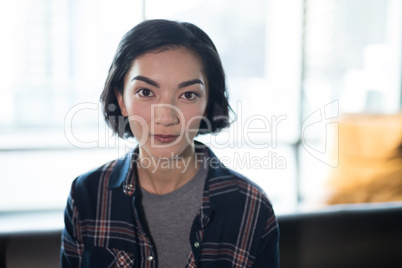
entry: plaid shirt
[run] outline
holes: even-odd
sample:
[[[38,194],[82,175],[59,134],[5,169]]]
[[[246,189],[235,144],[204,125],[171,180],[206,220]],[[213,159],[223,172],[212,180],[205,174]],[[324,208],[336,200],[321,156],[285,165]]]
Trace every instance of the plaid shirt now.
[[[61,252],[61,263],[63,268],[70,267],[133,267],[144,268],[159,267],[155,247],[144,220],[144,213],[141,203],[141,191],[137,190],[136,170],[137,150],[122,159],[116,160],[79,177],[73,182],[65,213],[65,227],[63,233]],[[215,267],[219,268],[230,267],[279,267],[279,229],[271,204],[261,189],[244,177],[225,167],[208,148],[204,148],[209,164],[209,168],[204,190],[201,208],[193,223],[189,237],[192,249],[187,262],[183,267]]]

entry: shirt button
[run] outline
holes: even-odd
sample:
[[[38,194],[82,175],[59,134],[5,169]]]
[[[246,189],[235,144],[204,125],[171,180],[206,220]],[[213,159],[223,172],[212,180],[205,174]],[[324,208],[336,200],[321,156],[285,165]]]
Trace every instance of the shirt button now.
[[[153,256],[148,256],[147,260],[148,258],[148,261],[152,261],[153,260]]]
[[[198,248],[199,246],[199,242],[195,242],[194,245],[195,248]]]

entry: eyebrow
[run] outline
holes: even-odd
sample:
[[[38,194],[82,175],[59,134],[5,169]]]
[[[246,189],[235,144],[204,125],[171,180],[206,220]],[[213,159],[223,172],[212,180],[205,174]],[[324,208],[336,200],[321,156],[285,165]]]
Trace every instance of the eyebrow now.
[[[138,75],[133,78],[132,81],[137,80],[142,81],[146,83],[155,87],[160,88],[160,85],[155,81],[149,78],[144,76]],[[199,84],[204,85],[204,83],[199,79],[195,79],[191,80],[180,83],[178,87],[181,89],[195,84]]]
[[[135,76],[132,80],[132,81],[137,80],[142,81],[153,86],[154,86],[158,88],[160,87],[159,84],[155,81],[147,77],[139,75],[140,76]]]
[[[199,84],[204,85],[204,83],[199,79],[194,79],[192,80],[186,81],[179,84],[179,88],[182,88],[190,86],[195,84]]]

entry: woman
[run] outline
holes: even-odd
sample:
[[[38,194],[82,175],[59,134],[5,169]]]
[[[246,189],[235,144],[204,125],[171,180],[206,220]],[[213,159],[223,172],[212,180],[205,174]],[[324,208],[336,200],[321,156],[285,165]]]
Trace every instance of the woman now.
[[[208,147],[193,140],[197,134],[214,133],[229,125],[228,116],[229,106],[226,94],[225,76],[217,50],[208,36],[195,25],[164,20],[149,20],[141,23],[128,32],[121,41],[110,69],[101,98],[106,121],[120,137],[135,137],[138,141],[138,148],[124,157],[78,177],[73,183],[65,212],[65,226],[61,251],[61,267],[278,267],[278,232],[277,222],[270,203],[263,192],[246,178],[223,166]]]

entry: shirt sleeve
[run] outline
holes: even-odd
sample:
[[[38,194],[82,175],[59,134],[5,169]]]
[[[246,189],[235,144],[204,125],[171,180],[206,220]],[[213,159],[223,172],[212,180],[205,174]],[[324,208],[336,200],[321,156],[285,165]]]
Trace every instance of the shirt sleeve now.
[[[266,220],[265,227],[263,234],[260,241],[259,246],[257,253],[256,260],[253,267],[256,268],[279,268],[279,229],[276,216],[272,213],[270,217]]]
[[[83,254],[84,245],[82,239],[78,215],[78,210],[75,204],[74,197],[74,182],[70,194],[68,198],[67,205],[65,209],[64,216],[65,226],[62,234],[61,257],[61,268],[73,268],[80,267],[82,252]]]

